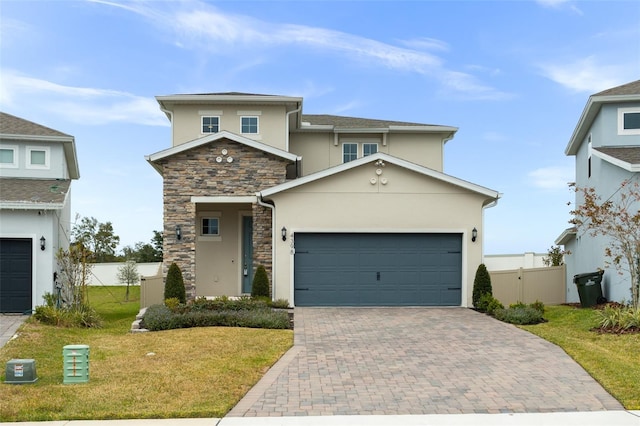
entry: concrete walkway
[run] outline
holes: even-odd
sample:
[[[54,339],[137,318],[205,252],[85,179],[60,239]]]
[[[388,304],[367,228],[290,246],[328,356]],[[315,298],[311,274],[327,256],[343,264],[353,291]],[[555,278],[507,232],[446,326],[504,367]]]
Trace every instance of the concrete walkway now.
[[[30,317],[29,315],[13,314],[0,314],[0,347],[2,347],[10,340],[11,340],[16,333],[19,327]]]
[[[465,308],[295,308],[295,346],[263,378],[230,413],[227,417],[267,417],[292,416],[471,414],[581,412],[612,410],[624,410],[622,406],[560,348],[525,331]]]

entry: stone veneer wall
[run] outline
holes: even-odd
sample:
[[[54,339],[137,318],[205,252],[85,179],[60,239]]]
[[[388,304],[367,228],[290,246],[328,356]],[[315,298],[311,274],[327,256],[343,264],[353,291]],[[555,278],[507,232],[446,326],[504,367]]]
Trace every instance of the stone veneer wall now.
[[[286,166],[290,161],[238,143],[225,139],[179,153],[158,162],[163,168],[164,236],[163,249],[164,253],[163,272],[164,277],[171,263],[175,262],[182,271],[188,298],[192,298],[196,295],[195,282],[196,216],[196,204],[191,202],[191,196],[253,196],[257,192],[284,182],[286,178]],[[254,265],[264,264],[272,283],[272,251],[271,210],[255,203],[253,207],[254,223]],[[181,226],[182,239],[177,241],[175,228]],[[227,155],[222,154],[223,149],[227,149]],[[223,158],[221,162],[215,161],[219,157]],[[227,162],[230,157],[233,161]]]

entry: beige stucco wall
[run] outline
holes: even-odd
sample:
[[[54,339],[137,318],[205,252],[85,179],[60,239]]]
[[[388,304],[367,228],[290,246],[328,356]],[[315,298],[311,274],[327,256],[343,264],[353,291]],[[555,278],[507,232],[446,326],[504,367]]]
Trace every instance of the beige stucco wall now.
[[[201,116],[220,116],[220,130],[225,130],[266,144],[284,150],[286,149],[286,127],[285,122],[286,112],[284,106],[260,105],[181,105],[175,107],[173,121],[173,147],[180,144],[209,135],[201,133]],[[241,134],[241,116],[259,116],[259,134]]]
[[[386,138],[386,144],[383,145],[383,136],[379,134],[340,134],[337,143],[333,132],[319,133],[298,133],[291,134],[290,145],[290,151],[303,158],[303,176],[332,167],[343,163],[343,143],[359,143],[359,151],[362,143],[378,143],[378,151],[439,171],[443,171],[443,134],[423,134],[389,133]]]
[[[482,261],[482,207],[487,197],[447,183],[389,164],[380,175],[376,175],[376,168],[367,165],[274,195],[272,198],[276,205],[276,229],[286,227],[291,236],[285,243],[280,239],[275,240],[275,297],[293,301],[293,244],[296,232],[446,232],[463,234],[462,305],[470,307],[475,270]],[[479,237],[476,242],[471,242],[471,232],[474,227],[478,229]],[[383,177],[387,179],[387,186],[379,182]],[[375,176],[376,184],[370,183]]]

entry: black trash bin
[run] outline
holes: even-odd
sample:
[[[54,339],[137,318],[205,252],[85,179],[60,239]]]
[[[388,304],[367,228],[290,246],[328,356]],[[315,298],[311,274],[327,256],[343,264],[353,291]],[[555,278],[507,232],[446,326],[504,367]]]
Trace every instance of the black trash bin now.
[[[592,307],[607,300],[603,297],[601,284],[604,271],[598,271],[596,272],[586,273],[574,275],[573,282],[576,284],[580,301],[582,307]]]

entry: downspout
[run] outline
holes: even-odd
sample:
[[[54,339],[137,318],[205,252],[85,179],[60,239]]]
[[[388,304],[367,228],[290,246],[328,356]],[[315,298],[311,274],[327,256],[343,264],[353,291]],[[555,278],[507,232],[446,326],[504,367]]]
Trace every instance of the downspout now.
[[[297,109],[290,111],[286,113],[286,118],[285,122],[286,126],[286,142],[285,149],[288,153],[289,151],[289,141],[290,137],[289,120],[290,115],[294,113],[300,112],[302,108],[302,107],[301,103],[300,105]]]
[[[170,117],[169,119],[171,124],[171,128],[172,132],[171,133],[171,146],[174,146],[174,131],[173,116],[173,112],[169,110],[165,109],[164,109],[161,105],[160,110]]]
[[[275,205],[263,201],[261,192],[256,192],[257,201],[259,205],[268,208],[272,210],[272,269],[272,300],[275,301],[276,289],[276,270],[275,247],[275,224],[276,220],[275,211]]]

